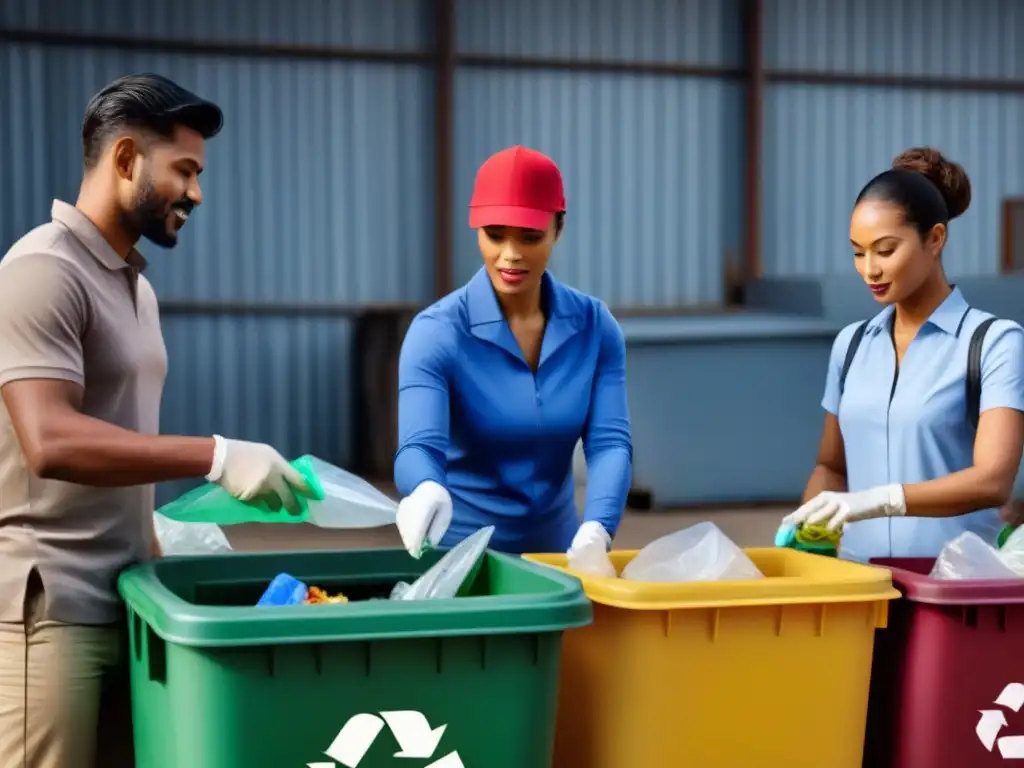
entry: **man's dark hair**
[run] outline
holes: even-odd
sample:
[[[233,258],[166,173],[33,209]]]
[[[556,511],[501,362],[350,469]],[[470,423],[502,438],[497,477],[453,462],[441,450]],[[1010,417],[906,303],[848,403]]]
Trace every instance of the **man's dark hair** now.
[[[154,74],[134,74],[114,80],[93,96],[86,108],[82,131],[84,163],[86,169],[93,168],[113,137],[126,130],[136,130],[169,139],[173,134],[175,127],[181,125],[196,131],[207,139],[216,135],[222,127],[223,117],[221,109],[213,103],[201,98],[167,78]]]

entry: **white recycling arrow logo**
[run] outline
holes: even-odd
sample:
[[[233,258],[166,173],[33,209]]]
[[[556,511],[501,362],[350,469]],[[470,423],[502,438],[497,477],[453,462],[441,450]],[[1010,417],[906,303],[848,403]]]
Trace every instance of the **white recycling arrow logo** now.
[[[400,758],[432,759],[447,726],[442,725],[432,730],[424,713],[414,711],[394,711],[377,714],[362,713],[352,716],[341,729],[323,754],[334,762],[313,762],[307,764],[307,768],[337,768],[339,763],[346,768],[357,768],[374,743],[386,724],[401,748],[394,756]],[[424,768],[466,768],[457,752],[453,751],[440,759],[429,764]]]
[[[1003,710],[992,710],[980,710],[980,718],[976,728],[976,734],[983,745],[990,753],[997,745],[1002,759],[1024,759],[1024,736],[1006,736],[998,739],[999,732],[1008,724]],[[1024,683],[1010,683],[1003,690],[994,703],[1018,713],[1024,705]]]

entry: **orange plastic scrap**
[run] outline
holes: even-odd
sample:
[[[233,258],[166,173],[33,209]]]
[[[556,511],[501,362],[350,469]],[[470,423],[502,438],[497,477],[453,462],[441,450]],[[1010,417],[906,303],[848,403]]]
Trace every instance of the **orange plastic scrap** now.
[[[338,594],[333,596],[330,595],[320,588],[313,586],[309,587],[307,596],[304,602],[307,604],[318,604],[341,603],[345,603],[349,602],[348,598],[342,594]]]

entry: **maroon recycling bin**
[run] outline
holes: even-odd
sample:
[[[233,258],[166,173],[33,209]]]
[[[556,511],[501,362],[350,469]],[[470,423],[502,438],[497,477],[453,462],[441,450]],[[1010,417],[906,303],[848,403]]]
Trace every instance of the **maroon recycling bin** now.
[[[934,558],[915,559],[874,559],[871,564],[890,568],[893,582],[904,598],[889,603],[889,627],[876,633],[863,766],[869,768],[1001,768],[1016,764],[1010,755],[1019,751],[1024,759],[1024,580],[940,580],[929,578]]]

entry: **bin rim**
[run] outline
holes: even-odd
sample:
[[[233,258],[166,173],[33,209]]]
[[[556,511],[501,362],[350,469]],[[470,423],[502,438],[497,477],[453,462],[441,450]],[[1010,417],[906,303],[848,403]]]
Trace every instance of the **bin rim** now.
[[[795,576],[773,577],[757,580],[677,583],[632,581],[592,576],[567,569],[566,554],[527,554],[524,558],[579,578],[588,597],[596,604],[632,610],[672,610],[812,604],[864,603],[899,599],[902,593],[893,587],[891,573],[886,569],[783,548],[764,547],[743,549],[753,560],[780,559],[812,573]],[[612,550],[610,556],[618,571],[640,551],[634,550]]]
[[[872,558],[869,563],[890,570],[894,584],[908,601],[925,604],[940,605],[1013,605],[1024,604],[1024,579],[1002,579],[944,580],[931,578],[928,574],[904,566],[917,565],[925,567],[929,573],[937,557],[921,558]]]
[[[517,569],[528,570],[560,587],[555,591],[525,594],[471,596],[445,600],[404,601],[370,600],[349,603],[274,607],[197,605],[182,599],[162,582],[157,572],[162,563],[245,557],[250,561],[264,557],[340,556],[371,553],[394,554],[406,550],[390,549],[348,549],[250,553],[224,553],[206,556],[172,556],[137,564],[123,571],[118,578],[118,592],[130,610],[164,641],[185,646],[213,648],[438,637],[447,637],[560,632],[592,623],[592,606],[578,579],[507,554],[488,550],[485,556]]]

